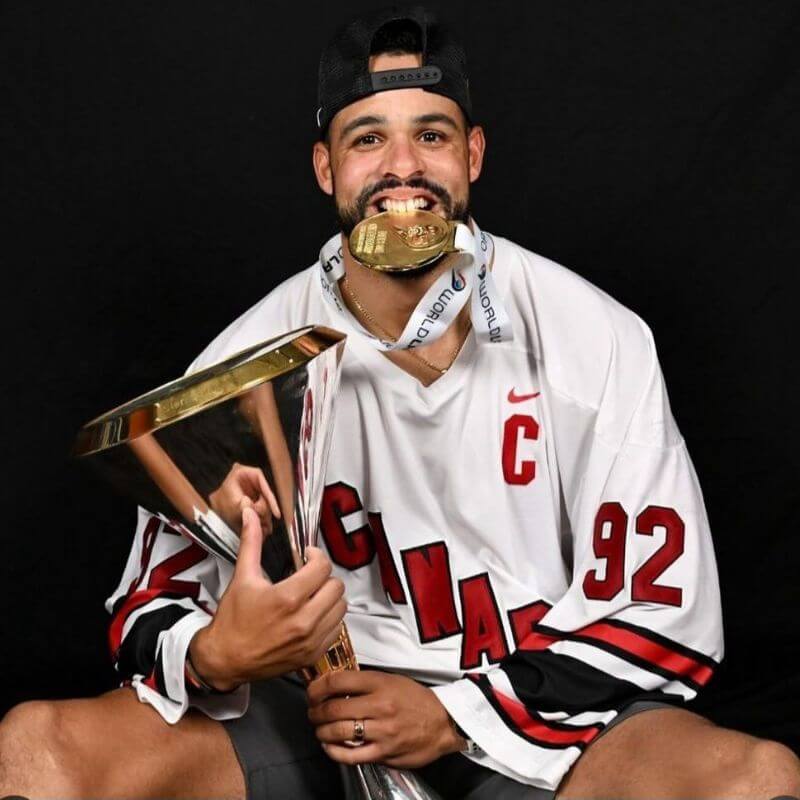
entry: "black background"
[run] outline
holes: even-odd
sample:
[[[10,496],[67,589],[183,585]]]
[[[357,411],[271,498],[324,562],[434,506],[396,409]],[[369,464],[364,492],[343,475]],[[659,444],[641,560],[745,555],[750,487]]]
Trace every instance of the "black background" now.
[[[105,647],[104,599],[116,587],[130,545],[135,510],[69,461],[73,432],[88,418],[177,375],[218,331],[286,276],[313,262],[321,242],[335,230],[329,202],[316,188],[310,165],[319,50],[334,28],[366,3],[147,2],[42,4],[7,0],[0,7],[0,79],[4,378],[2,508],[0,711],[23,699],[94,694],[115,684]],[[639,313],[653,327],[675,414],[700,474],[714,533],[722,582],[728,656],[698,707],[720,723],[783,740],[800,751],[797,491],[796,302],[792,284],[798,261],[798,171],[795,153],[800,135],[800,6],[793,0],[686,2],[515,2],[438,4],[464,38],[470,60],[473,101],[490,143],[484,173],[473,193],[473,210],[481,226],[569,266]]]

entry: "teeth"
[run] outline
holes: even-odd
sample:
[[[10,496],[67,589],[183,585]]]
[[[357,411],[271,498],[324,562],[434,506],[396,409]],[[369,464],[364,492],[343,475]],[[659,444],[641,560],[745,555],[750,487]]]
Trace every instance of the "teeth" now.
[[[380,209],[387,212],[400,214],[412,212],[417,209],[424,209],[427,205],[426,199],[422,197],[417,197],[405,200],[401,200],[390,198],[384,199],[379,205]]]

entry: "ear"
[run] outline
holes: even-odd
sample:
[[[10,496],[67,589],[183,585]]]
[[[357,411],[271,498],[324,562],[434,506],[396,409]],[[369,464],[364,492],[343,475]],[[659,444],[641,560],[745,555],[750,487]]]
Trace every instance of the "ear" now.
[[[322,141],[317,141],[313,147],[312,158],[314,171],[318,184],[324,193],[329,195],[333,195],[333,180],[329,147]]]
[[[486,144],[483,128],[479,125],[474,125],[470,129],[467,135],[468,145],[469,171],[469,179],[470,183],[476,181],[481,173]]]

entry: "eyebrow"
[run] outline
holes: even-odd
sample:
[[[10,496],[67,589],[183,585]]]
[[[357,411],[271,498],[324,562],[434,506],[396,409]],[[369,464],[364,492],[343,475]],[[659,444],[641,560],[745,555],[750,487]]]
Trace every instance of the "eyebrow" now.
[[[343,138],[358,128],[369,126],[386,124],[388,119],[384,116],[370,115],[362,115],[349,122],[342,130],[340,136]],[[455,130],[459,130],[459,124],[450,116],[443,113],[428,113],[414,118],[413,122],[418,125],[424,125],[437,123],[441,123],[449,126]]]
[[[456,130],[460,129],[457,123],[450,115],[442,113],[430,113],[413,118],[416,124],[423,124],[442,123],[447,125]]]
[[[384,124],[388,121],[385,116],[365,115],[356,118],[347,124],[342,130],[340,136],[344,137],[359,127]]]

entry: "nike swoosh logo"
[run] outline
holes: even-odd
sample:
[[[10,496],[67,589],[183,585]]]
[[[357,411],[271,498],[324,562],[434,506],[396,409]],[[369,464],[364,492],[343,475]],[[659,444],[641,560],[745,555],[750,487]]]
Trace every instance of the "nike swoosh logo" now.
[[[517,403],[536,398],[540,395],[540,392],[522,395],[516,395],[513,387],[508,394],[508,402],[513,403]]]

